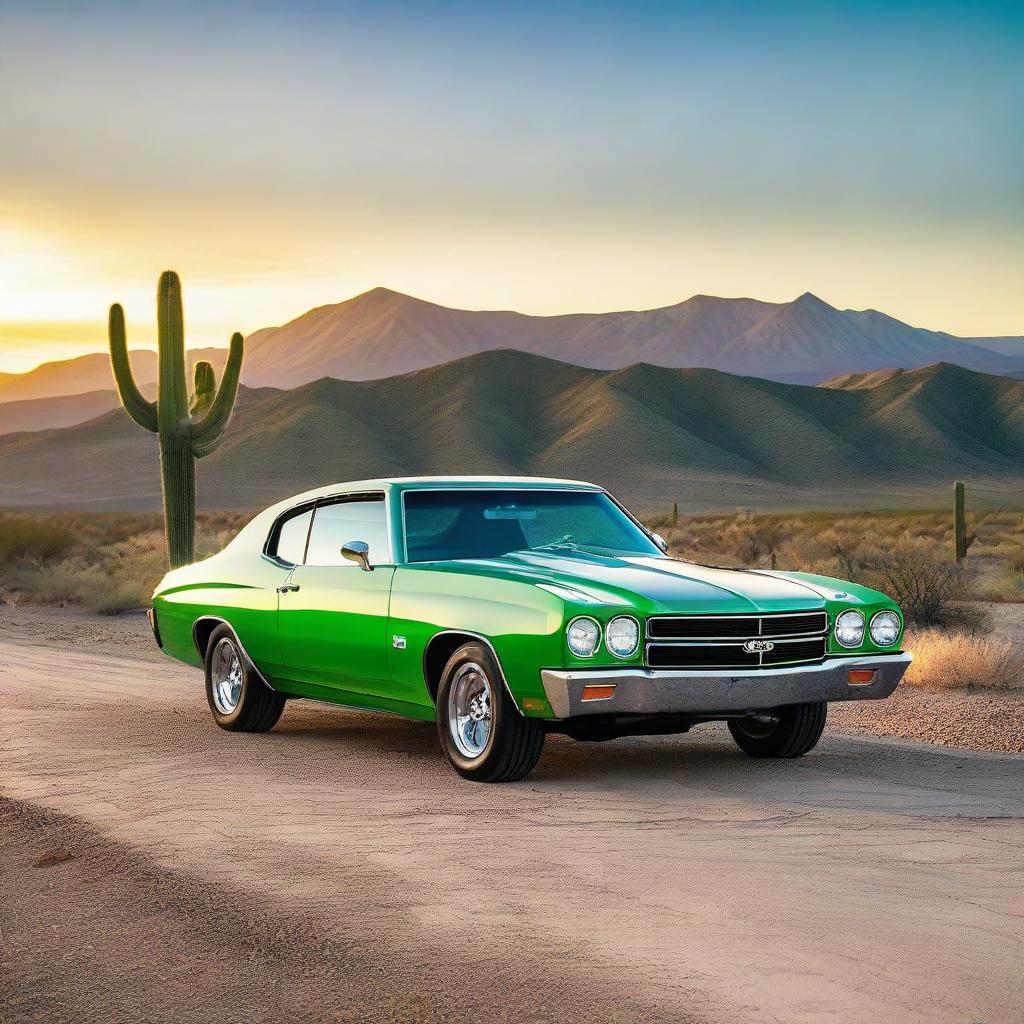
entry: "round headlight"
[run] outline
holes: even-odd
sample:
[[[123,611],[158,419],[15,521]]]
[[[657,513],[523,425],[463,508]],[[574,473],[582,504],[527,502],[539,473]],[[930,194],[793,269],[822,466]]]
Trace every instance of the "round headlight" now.
[[[863,641],[865,630],[865,622],[864,615],[859,611],[851,609],[843,612],[837,617],[834,630],[836,639],[842,646],[850,648],[860,646]]]
[[[870,622],[870,633],[872,641],[878,646],[883,647],[894,645],[900,636],[901,622],[899,615],[893,611],[887,610],[875,613]]]
[[[630,658],[636,651],[639,644],[639,622],[630,616],[623,615],[616,617],[609,621],[605,629],[605,645],[609,652],[620,658]]]
[[[571,652],[576,656],[582,658],[589,658],[594,654],[600,641],[601,632],[599,624],[593,619],[585,616],[581,616],[571,621],[568,626],[566,633],[567,644]]]

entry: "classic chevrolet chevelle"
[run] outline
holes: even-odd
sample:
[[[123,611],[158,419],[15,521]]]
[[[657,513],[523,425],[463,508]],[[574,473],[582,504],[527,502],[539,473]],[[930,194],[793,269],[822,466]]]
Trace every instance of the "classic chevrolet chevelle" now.
[[[547,732],[560,731],[579,739],[683,732],[698,723],[725,719],[740,749],[755,757],[798,757],[815,746],[823,730],[828,701],[888,697],[912,659],[899,648],[904,625],[898,607],[883,594],[849,583],[802,573],[715,568],[667,556],[664,545],[599,486],[563,480],[455,477],[371,480],[326,487],[288,499],[257,515],[217,556],[168,573],[155,592],[151,620],[158,644],[170,655],[205,668],[208,701],[216,722],[226,730],[265,731],[274,727],[288,698],[304,697],[436,721],[442,748],[455,770],[468,779],[494,782],[521,779],[536,765]]]

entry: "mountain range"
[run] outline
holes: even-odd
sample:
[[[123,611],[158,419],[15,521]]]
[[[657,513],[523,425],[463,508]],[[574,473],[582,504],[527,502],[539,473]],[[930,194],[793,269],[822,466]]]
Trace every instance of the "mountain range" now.
[[[340,480],[401,474],[520,473],[583,478],[605,484],[640,511],[665,511],[677,499],[683,512],[726,507],[819,507],[827,504],[874,508],[945,501],[953,478],[965,479],[972,494],[989,493],[988,503],[1019,504],[1024,482],[1024,381],[983,374],[945,363],[885,376],[867,387],[859,379],[817,387],[780,383],[706,369],[676,369],[639,364],[616,370],[589,369],[517,351],[498,350],[371,382],[323,378],[288,390],[243,387],[225,441],[215,454],[199,463],[200,501],[206,507],[254,508],[315,485]],[[77,426],[0,436],[0,505],[70,505],[100,509],[158,507],[160,488],[155,440],[116,410]]]
[[[1024,338],[963,338],[913,327],[877,311],[839,310],[808,292],[788,303],[699,295],[665,308],[642,311],[535,316],[507,311],[473,311],[453,309],[378,287],[343,303],[319,307],[280,327],[262,329],[248,336],[244,380],[250,385],[290,388],[326,376],[350,380],[373,379],[412,371],[485,351],[511,348],[590,368],[619,369],[642,362],[671,368],[698,367],[791,382],[815,383],[838,374],[893,367],[914,368],[941,360],[990,373],[1024,372]]]
[[[788,382],[815,383],[841,374],[871,372],[891,367],[912,368],[943,361],[990,373],[1024,376],[1024,337],[966,339],[913,327],[877,311],[839,310],[808,292],[787,303],[698,295],[676,305],[645,311],[532,316],[510,311],[472,311],[449,308],[383,288],[377,288],[346,301],[316,308],[282,326],[254,331],[248,338],[242,381],[252,387],[292,388],[325,377],[352,380],[378,379],[422,369],[483,352],[511,348],[588,368],[619,369],[641,362],[671,368],[700,367]],[[74,359],[47,363],[26,374],[0,374],[0,404],[113,390],[107,354],[95,353]],[[145,384],[156,379],[156,360],[153,352],[139,349],[131,354],[138,382]],[[73,403],[56,406],[49,426],[74,422]],[[226,350],[205,349],[190,352],[190,359],[208,358],[220,369]],[[79,422],[95,413],[95,397],[82,405]],[[32,423],[47,423],[45,407],[34,407]]]

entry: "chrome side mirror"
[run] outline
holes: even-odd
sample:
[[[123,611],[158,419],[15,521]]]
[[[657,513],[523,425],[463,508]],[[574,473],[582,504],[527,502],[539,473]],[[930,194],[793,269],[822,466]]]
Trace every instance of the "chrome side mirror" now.
[[[345,543],[341,549],[342,556],[346,559],[357,562],[364,571],[373,571],[369,561],[369,545],[365,542],[356,540]]]
[[[669,546],[664,537],[657,533],[652,532],[650,536],[653,541],[662,552],[667,554]]]

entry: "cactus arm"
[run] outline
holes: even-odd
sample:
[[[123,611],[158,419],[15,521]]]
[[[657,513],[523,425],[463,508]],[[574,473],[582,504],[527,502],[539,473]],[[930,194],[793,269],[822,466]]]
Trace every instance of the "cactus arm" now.
[[[184,330],[180,282],[176,273],[166,270],[159,279],[157,300],[158,306],[159,393],[157,407],[158,424],[161,435],[170,434],[188,415],[188,393],[185,368]]]
[[[123,310],[120,304],[113,304],[110,309],[108,328],[110,354],[112,371],[119,396],[125,410],[135,422],[150,432],[156,432],[158,428],[156,404],[147,400],[140,391],[134,380],[129,359]]]
[[[200,361],[195,364],[194,371],[194,393],[189,410],[194,418],[198,418],[206,413],[213,401],[216,389],[215,373],[211,364],[206,361]]]
[[[244,342],[241,334],[235,333],[231,339],[228,358],[224,368],[219,388],[208,410],[192,427],[192,450],[195,457],[201,458],[212,453],[219,443],[221,436],[229,421],[237,393],[244,350]]]

